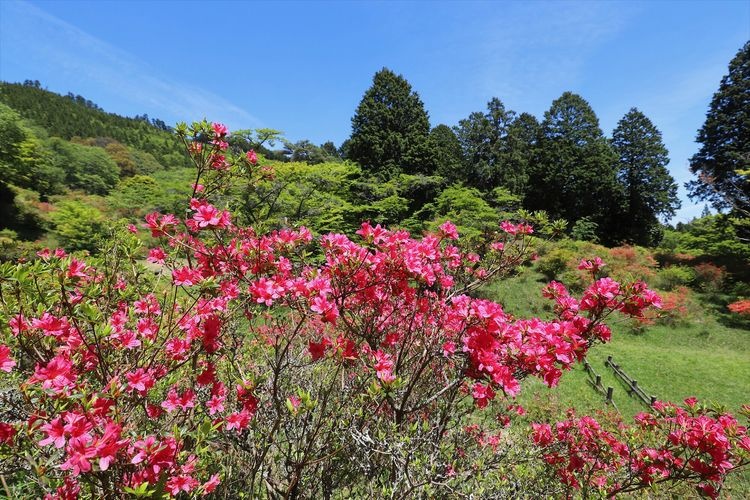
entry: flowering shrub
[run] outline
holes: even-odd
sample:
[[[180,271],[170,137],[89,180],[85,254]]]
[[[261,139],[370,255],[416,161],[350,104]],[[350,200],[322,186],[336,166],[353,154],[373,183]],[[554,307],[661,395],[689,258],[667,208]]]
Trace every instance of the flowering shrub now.
[[[582,290],[589,284],[590,276],[586,273],[575,269],[580,259],[597,255],[607,260],[608,265],[604,273],[614,279],[622,282],[638,280],[650,282],[655,278],[657,263],[648,250],[642,247],[622,246],[609,249],[605,247],[587,242],[575,241],[564,241],[556,244],[554,249],[542,255],[537,264],[537,270],[548,279],[561,280],[574,290]]]
[[[607,341],[612,333],[603,321],[615,311],[636,318],[661,301],[643,282],[621,283],[600,275],[600,259],[579,264],[592,280],[579,299],[560,283],[552,282],[542,292],[556,304],[554,320],[512,318],[499,304],[470,296],[485,281],[507,274],[525,261],[531,226],[506,222],[477,249],[461,248],[455,226],[449,222],[421,238],[364,223],[355,237],[332,233],[316,239],[305,227],[262,234],[234,224],[231,213],[216,204],[234,176],[268,176],[252,151],[235,157],[228,149],[226,126],[202,123],[177,128],[198,171],[188,212],[182,219],[172,214],[148,214],[144,227],[157,244],[145,252],[146,260],[161,270],[154,275],[139,263],[144,254],[137,227],[130,227],[110,237],[101,258],[83,261],[60,250],[40,252],[35,262],[0,265],[0,398],[0,470],[19,496],[50,498],[201,495],[291,497],[328,497],[332,495],[441,496],[482,492],[494,495],[509,484],[508,472],[532,450],[502,428],[524,410],[509,405],[525,376],[536,376],[551,386],[598,341]],[[729,466],[684,477],[719,484]],[[727,434],[731,451],[744,433]],[[618,446],[605,457],[617,465]],[[651,484],[633,480],[627,488]],[[602,467],[597,476],[616,471]],[[609,440],[598,431],[594,439]]]
[[[728,309],[732,312],[739,315],[746,316],[750,316],[750,300],[746,299],[744,300],[739,300],[728,305]]]
[[[695,310],[693,298],[693,292],[687,287],[681,286],[670,292],[661,292],[662,302],[662,308],[658,313],[652,314],[647,314],[646,317],[651,317],[661,324],[673,326],[686,322],[691,316],[692,311]]]
[[[638,279],[646,281],[650,283],[656,275],[657,262],[648,250],[642,247],[626,246],[620,246],[608,250],[608,256],[613,272],[612,277],[619,280],[632,279]]]
[[[664,482],[690,481],[694,483],[698,493],[714,498],[718,497],[724,476],[730,471],[747,463],[750,456],[750,437],[745,426],[741,426],[733,416],[700,405],[695,398],[687,398],[683,407],[657,401],[653,406],[653,413],[641,413],[635,416],[635,425],[629,426],[622,424],[610,430],[604,429],[593,417],[578,417],[571,412],[570,419],[556,424],[533,424],[532,440],[543,451],[543,459],[570,490],[583,490],[584,496],[592,492],[608,497],[641,489],[644,484],[652,485]]]
[[[726,269],[710,263],[697,264],[694,268],[695,276],[695,281],[699,288],[705,291],[716,292],[722,289],[727,276]]]

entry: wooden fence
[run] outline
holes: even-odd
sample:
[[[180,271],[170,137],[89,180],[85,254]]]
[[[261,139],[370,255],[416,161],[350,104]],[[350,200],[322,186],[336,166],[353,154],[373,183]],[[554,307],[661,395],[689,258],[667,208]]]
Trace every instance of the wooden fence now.
[[[619,410],[613,400],[613,395],[614,387],[608,387],[605,388],[601,382],[601,375],[598,374],[586,359],[584,359],[583,365],[589,377],[588,381],[594,389],[594,390],[606,396],[606,404],[611,405],[619,412]]]
[[[611,368],[616,376],[625,384],[630,395],[634,395],[644,403],[649,406],[652,406],[657,399],[654,395],[647,395],[645,391],[639,386],[637,381],[628,375],[618,364],[613,361],[613,357],[610,354],[605,362],[605,366]]]

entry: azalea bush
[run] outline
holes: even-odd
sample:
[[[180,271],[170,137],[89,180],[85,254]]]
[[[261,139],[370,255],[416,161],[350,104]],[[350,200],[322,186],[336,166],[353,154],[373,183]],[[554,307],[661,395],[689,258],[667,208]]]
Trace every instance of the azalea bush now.
[[[590,282],[579,298],[554,281],[541,292],[554,303],[554,319],[514,318],[499,304],[474,297],[472,291],[489,280],[504,277],[527,261],[531,225],[505,221],[476,248],[465,248],[450,221],[420,238],[364,222],[355,235],[329,234],[316,238],[304,227],[262,233],[237,225],[221,203],[235,176],[257,179],[272,175],[253,152],[229,153],[225,126],[203,122],[176,128],[197,170],[188,211],[183,215],[150,213],[142,227],[129,226],[106,237],[100,258],[86,259],[58,250],[40,252],[36,260],[0,265],[0,476],[7,495],[48,498],[193,496],[299,498],[359,496],[408,497],[529,494],[557,495],[594,487],[603,492],[631,491],[661,481],[688,481],[705,494],[716,494],[726,473],[748,462],[747,430],[726,414],[664,407],[640,419],[632,433],[624,426],[609,432],[589,418],[515,431],[512,423],[525,412],[513,403],[524,377],[538,377],[551,387],[597,342],[607,342],[612,334],[605,322],[614,315],[641,317],[661,301],[643,282],[621,283],[602,275],[599,258],[579,263]]]
[[[731,303],[727,306],[730,311],[741,316],[750,316],[750,299],[746,299],[740,300]]]

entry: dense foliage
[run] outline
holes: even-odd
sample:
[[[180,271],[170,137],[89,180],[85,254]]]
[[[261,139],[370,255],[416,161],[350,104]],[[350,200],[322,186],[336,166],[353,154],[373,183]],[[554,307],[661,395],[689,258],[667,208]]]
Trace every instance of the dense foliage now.
[[[435,167],[429,142],[430,126],[428,116],[420,97],[403,77],[385,68],[375,74],[372,85],[365,93],[352,120],[352,132],[347,151],[348,158],[360,164],[365,171],[381,177],[390,177],[401,172],[411,174],[419,173],[428,174],[432,173]]]
[[[698,133],[697,142],[703,146],[690,160],[690,168],[693,173],[698,175],[698,179],[688,184],[693,196],[703,200],[708,200],[718,209],[730,208],[739,212],[742,217],[750,218],[750,42],[746,42],[729,64],[729,71],[722,79],[718,90],[714,95],[708,111],[705,123]]]
[[[126,145],[151,154],[165,167],[188,166],[182,153],[181,146],[169,129],[161,120],[149,120],[147,116],[128,118],[105,112],[93,103],[80,96],[73,95],[63,96],[44,90],[38,82],[27,82],[23,84],[15,84],[0,82],[0,101],[14,109],[23,117],[67,140],[77,137],[89,138],[94,137],[110,138]]]
[[[609,341],[611,332],[605,321],[615,313],[639,319],[661,299],[641,281],[619,282],[601,275],[601,259],[582,260],[577,269],[588,278],[579,299],[555,281],[542,290],[555,306],[552,320],[515,318],[497,303],[472,296],[481,283],[509,274],[527,260],[532,226],[504,221],[473,248],[462,247],[455,226],[448,221],[419,239],[363,222],[355,238],[333,233],[316,238],[305,228],[267,232],[236,224],[231,212],[217,205],[238,177],[250,181],[269,177],[252,150],[236,157],[228,151],[226,126],[204,123],[176,127],[197,169],[186,218],[156,212],[146,215],[144,227],[155,243],[146,253],[157,274],[143,269],[141,231],[135,226],[111,234],[99,259],[86,261],[60,250],[42,250],[33,261],[0,265],[0,375],[3,403],[0,419],[0,472],[11,495],[54,498],[142,496],[151,497],[213,495],[235,498],[240,494],[275,498],[511,495],[519,489],[534,496],[616,493],[641,489],[663,482],[691,484],[703,495],[718,496],[725,475],[750,461],[750,437],[734,417],[687,400],[684,407],[661,403],[638,417],[635,425],[608,429],[592,417],[573,417],[554,426],[537,422],[530,433],[504,428],[524,410],[511,404],[525,376],[537,377],[552,387],[595,343]]]
[[[666,167],[669,161],[668,152],[661,139],[661,134],[649,119],[634,107],[619,121],[612,137],[612,146],[619,159],[617,165],[617,176],[624,189],[622,217],[618,219],[619,235],[623,240],[642,245],[650,245],[657,244],[661,238],[660,218],[667,219],[674,215],[676,210],[680,205],[677,195],[677,186]]]
[[[615,154],[599,127],[598,119],[589,104],[578,95],[566,92],[551,105],[541,125],[538,161],[532,165],[527,202],[529,208],[548,211],[552,215],[574,222],[586,216],[598,225],[600,238],[612,239],[612,231],[622,194],[622,187],[617,183]]]

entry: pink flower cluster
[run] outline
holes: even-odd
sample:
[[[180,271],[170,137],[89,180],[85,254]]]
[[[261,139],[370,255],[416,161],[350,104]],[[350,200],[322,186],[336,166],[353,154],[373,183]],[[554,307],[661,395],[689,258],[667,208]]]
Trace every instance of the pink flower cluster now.
[[[554,302],[554,319],[516,319],[493,301],[473,297],[470,292],[490,278],[515,269],[525,261],[523,240],[534,231],[527,223],[502,222],[483,257],[461,248],[456,227],[450,221],[420,238],[364,222],[354,237],[331,233],[316,239],[305,227],[260,234],[233,221],[230,214],[205,198],[218,185],[210,183],[233,171],[226,126],[208,123],[188,150],[210,179],[195,187],[188,217],[183,221],[171,214],[148,214],[144,226],[157,241],[146,257],[165,271],[152,279],[126,258],[100,270],[61,251],[42,251],[34,279],[51,292],[46,297],[27,286],[23,300],[3,293],[9,328],[0,340],[0,376],[12,378],[33,409],[25,419],[0,423],[0,446],[20,450],[47,464],[58,481],[49,481],[51,497],[122,496],[127,489],[160,488],[158,495],[202,495],[214,491],[221,481],[216,464],[228,448],[266,460],[274,443],[294,450],[295,424],[319,426],[300,433],[306,439],[329,434],[317,431],[338,418],[348,400],[354,400],[368,418],[397,425],[427,423],[441,404],[460,404],[462,408],[506,408],[497,418],[507,426],[510,412],[523,413],[506,400],[520,393],[522,378],[531,374],[552,387],[596,342],[609,340],[611,332],[603,321],[614,311],[639,318],[645,309],[660,306],[659,297],[640,282],[625,284],[595,276],[604,264],[597,260],[582,263],[595,280],[577,299],[561,283],[550,283],[542,293]],[[730,416],[716,416],[665,406],[659,417],[640,417],[640,429],[666,431],[666,445],[639,450],[586,416],[553,426],[536,424],[533,439],[566,486],[583,487],[583,480],[612,490],[625,491],[636,482],[673,476],[679,464],[705,479],[706,488],[715,486],[737,462],[736,451],[749,447],[745,431]],[[468,426],[464,437],[493,452],[502,446],[503,435]],[[311,441],[299,449],[322,450],[323,457],[308,458],[311,464],[324,464],[342,447]],[[616,484],[611,480],[624,466],[632,475]],[[462,467],[443,464],[447,477],[455,476]],[[333,393],[311,393],[330,381]],[[242,161],[254,165],[258,157],[250,150]],[[312,381],[293,378],[300,373],[315,375]],[[244,447],[268,446],[254,455]]]
[[[689,480],[701,494],[714,498],[718,496],[724,476],[734,468],[747,463],[750,450],[750,437],[745,426],[740,426],[732,415],[713,412],[697,404],[696,398],[688,398],[684,408],[670,403],[656,402],[653,407],[654,412],[637,414],[634,427],[629,428],[621,424],[616,435],[603,429],[599,422],[590,417],[573,418],[556,424],[533,424],[532,438],[535,444],[544,450],[543,457],[547,464],[556,470],[563,483],[577,489],[594,487],[609,495],[633,491],[658,482]],[[632,437],[640,435],[637,441]]]

